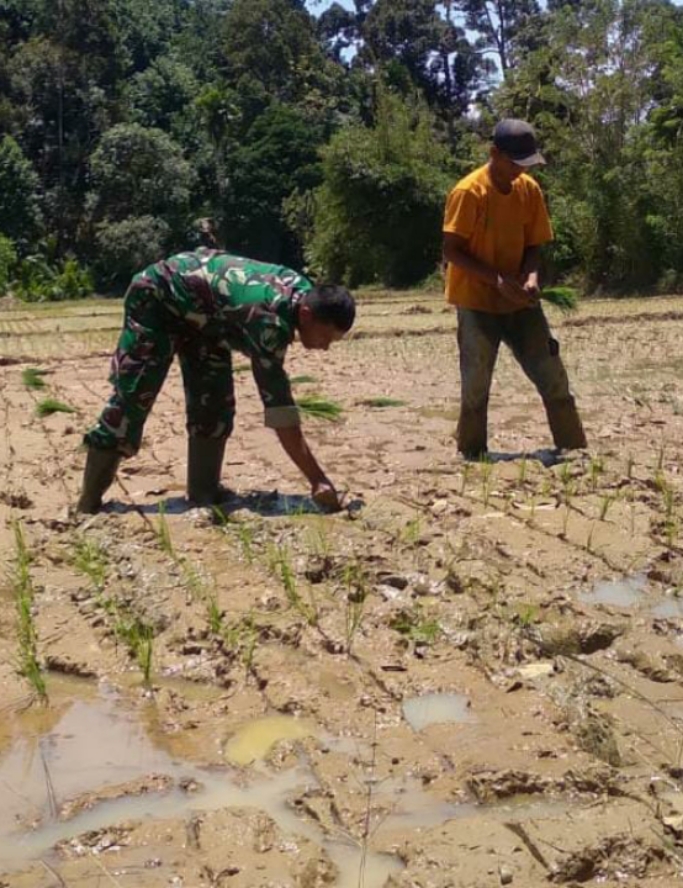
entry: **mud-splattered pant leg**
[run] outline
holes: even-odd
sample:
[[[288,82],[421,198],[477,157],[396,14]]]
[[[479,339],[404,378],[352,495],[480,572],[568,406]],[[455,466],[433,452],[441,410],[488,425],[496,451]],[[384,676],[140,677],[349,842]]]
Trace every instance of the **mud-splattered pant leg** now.
[[[179,343],[178,349],[185,391],[187,426],[188,436],[195,437],[226,439],[231,435],[234,426],[235,404],[231,351],[208,340],[194,337]]]
[[[487,411],[492,378],[502,334],[499,316],[467,309],[458,309],[458,328],[457,332],[461,381],[461,405],[457,433],[458,448],[464,455],[473,457],[485,453],[487,446]]]
[[[125,297],[123,328],[111,364],[110,378],[114,391],[94,428],[85,435],[85,444],[96,449],[115,450],[125,457],[133,456],[140,448],[144,425],[171,366],[179,330],[178,323],[165,309],[148,285],[144,287],[132,284]]]
[[[552,337],[548,323],[541,306],[504,316],[504,340],[509,346],[527,376],[534,384],[543,400],[555,445],[559,448],[581,448],[586,446],[586,440],[582,424],[571,393],[567,373],[560,355],[559,343]]]

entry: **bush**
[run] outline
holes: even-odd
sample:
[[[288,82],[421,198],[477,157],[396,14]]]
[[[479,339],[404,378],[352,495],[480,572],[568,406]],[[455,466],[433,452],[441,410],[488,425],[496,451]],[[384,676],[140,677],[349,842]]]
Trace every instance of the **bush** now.
[[[5,295],[8,289],[17,261],[17,254],[13,243],[14,242],[0,233],[0,296]]]
[[[67,259],[61,265],[53,266],[43,256],[33,255],[23,260],[19,267],[18,280],[12,283],[12,290],[17,297],[27,302],[61,301],[82,298],[92,294],[94,287],[90,272],[82,268],[75,259]]]

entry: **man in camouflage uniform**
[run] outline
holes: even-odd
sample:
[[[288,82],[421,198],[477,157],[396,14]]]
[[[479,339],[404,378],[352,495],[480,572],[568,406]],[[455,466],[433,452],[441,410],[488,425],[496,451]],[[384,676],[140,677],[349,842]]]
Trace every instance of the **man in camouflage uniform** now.
[[[203,506],[219,500],[221,467],[227,440],[233,429],[235,406],[232,370],[232,350],[236,350],[251,358],[253,374],[265,408],[265,425],[275,430],[284,449],[311,484],[314,501],[331,510],[339,507],[336,491],[316,461],[301,432],[299,416],[284,366],[285,353],[297,333],[304,348],[326,350],[351,328],[356,314],[352,296],[343,287],[315,285],[293,270],[204,248],[175,256],[151,266],[134,277],[126,295],[124,325],[112,362],[110,379],[115,390],[95,426],[84,438],[89,450],[78,511],[92,513],[100,509],[102,497],[114,479],[121,458],[134,456],[140,447],[144,425],[174,358],[178,353],[185,389],[188,437],[188,499]]]

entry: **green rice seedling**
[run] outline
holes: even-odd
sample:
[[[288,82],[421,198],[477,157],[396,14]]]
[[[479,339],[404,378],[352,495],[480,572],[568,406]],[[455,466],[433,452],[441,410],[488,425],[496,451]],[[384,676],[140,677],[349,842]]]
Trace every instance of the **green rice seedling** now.
[[[532,524],[535,520],[535,517],[537,501],[537,495],[535,490],[532,490],[530,498],[530,520]]]
[[[144,685],[149,686],[151,681],[153,658],[154,635],[152,627],[137,617],[129,617],[119,614],[119,619],[114,629],[116,637],[123,640],[132,656],[134,656],[142,672]]]
[[[442,633],[442,629],[437,619],[429,619],[424,615],[420,606],[416,605],[410,610],[405,609],[398,613],[389,623],[390,627],[404,637],[417,644],[430,645],[434,643]]]
[[[517,613],[517,618],[518,624],[524,629],[528,629],[539,620],[539,609],[536,605],[530,604],[521,605]]]
[[[353,641],[362,623],[365,606],[369,592],[367,578],[361,563],[356,561],[348,564],[344,570],[344,584],[346,588],[345,617],[345,627],[346,649],[349,657],[352,653]]]
[[[589,468],[590,482],[592,491],[595,492],[597,489],[599,477],[604,473],[605,469],[604,462],[602,458],[598,456],[591,458]]]
[[[165,504],[159,503],[159,519],[158,526],[155,530],[157,535],[157,541],[162,551],[174,560],[178,559],[174,548],[166,515]]]
[[[520,486],[524,486],[527,478],[527,460],[526,456],[523,456],[520,462],[519,467],[518,482]]]
[[[34,589],[30,572],[31,557],[25,539],[22,526],[18,521],[13,521],[13,528],[15,547],[14,569],[12,575],[12,587],[15,600],[18,624],[19,672],[32,686],[39,700],[47,701],[47,691],[44,677],[38,660],[37,645],[38,640],[33,613]]]
[[[36,405],[36,412],[39,417],[43,418],[58,412],[72,414],[77,412],[74,408],[62,402],[51,398],[47,398]]]
[[[22,381],[26,388],[34,390],[46,388],[46,383],[43,378],[47,373],[48,371],[31,367],[23,370],[21,375]]]
[[[360,405],[374,409],[379,409],[405,406],[407,402],[403,400],[380,396],[378,397],[372,397],[356,402]]]
[[[463,467],[461,483],[460,494],[462,496],[465,494],[472,468],[471,463],[466,462]]]
[[[600,505],[599,518],[600,521],[605,521],[609,510],[611,506],[614,502],[616,500],[616,496],[607,494],[602,497]]]
[[[578,293],[574,288],[565,286],[545,287],[541,293],[541,298],[558,308],[565,313],[570,313],[576,311],[579,306],[579,297]]]
[[[301,375],[290,378],[290,385],[310,384],[314,384],[318,382],[316,378],[310,375]]]
[[[108,564],[107,554],[101,544],[86,537],[82,537],[76,541],[74,548],[73,565],[78,571],[88,577],[97,593],[101,593],[104,589]]]
[[[243,555],[247,564],[251,565],[254,559],[253,550],[253,546],[254,530],[248,525],[241,522],[238,526],[237,532]]]
[[[494,467],[493,463],[488,460],[483,460],[481,468],[481,478],[482,500],[485,507],[489,504],[491,488],[491,482],[493,477]]]
[[[283,546],[275,546],[270,555],[271,570],[281,581],[288,602],[306,621],[310,626],[318,625],[318,615],[316,607],[311,603],[307,603],[299,592],[294,571],[291,562],[289,550]]]
[[[593,522],[590,528],[587,536],[586,545],[586,549],[589,553],[593,554],[593,540],[595,528],[595,522]]]
[[[338,403],[315,395],[301,397],[296,400],[296,404],[303,416],[313,419],[318,419],[335,423],[340,421],[343,409]]]
[[[215,595],[210,595],[207,600],[207,616],[210,630],[214,635],[218,635],[222,634],[224,621],[224,613],[220,608]]]
[[[627,462],[626,473],[627,478],[630,482],[633,478],[633,472],[635,461],[633,455],[629,454]]]
[[[658,454],[657,467],[657,472],[662,472],[663,468],[665,451],[665,447],[663,443],[660,447]]]
[[[421,517],[418,513],[415,517],[407,522],[400,532],[399,536],[402,543],[407,546],[413,546],[418,543],[422,533],[422,522]]]

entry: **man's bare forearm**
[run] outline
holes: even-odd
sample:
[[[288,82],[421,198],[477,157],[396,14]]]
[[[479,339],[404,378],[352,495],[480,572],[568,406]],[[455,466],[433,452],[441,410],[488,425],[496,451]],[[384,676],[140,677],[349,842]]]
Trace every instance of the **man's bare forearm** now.
[[[443,256],[446,261],[461,268],[469,273],[473,274],[493,286],[497,286],[499,275],[498,271],[469,254],[465,248],[452,242],[449,238],[445,238],[443,248]]]
[[[311,486],[328,481],[325,474],[310,450],[299,425],[294,427],[280,428],[275,429],[277,435],[281,445],[291,460],[308,480]]]

